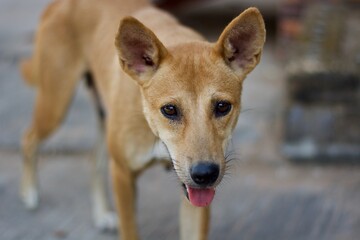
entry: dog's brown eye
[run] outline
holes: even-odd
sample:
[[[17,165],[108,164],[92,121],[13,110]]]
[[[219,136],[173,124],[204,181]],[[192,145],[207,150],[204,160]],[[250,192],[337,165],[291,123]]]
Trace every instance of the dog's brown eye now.
[[[216,102],[214,109],[214,113],[216,117],[221,117],[227,115],[230,111],[232,106],[229,102],[225,101],[218,101],[220,102]]]
[[[162,114],[167,118],[173,120],[177,120],[179,117],[178,110],[176,106],[174,105],[169,104],[164,106],[161,109]]]

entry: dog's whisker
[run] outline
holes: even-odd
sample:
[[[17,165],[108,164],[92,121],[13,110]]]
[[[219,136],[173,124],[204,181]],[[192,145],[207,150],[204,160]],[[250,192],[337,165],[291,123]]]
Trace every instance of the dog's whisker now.
[[[246,112],[252,111],[256,108],[245,108],[247,109],[243,109],[239,112],[242,114]]]

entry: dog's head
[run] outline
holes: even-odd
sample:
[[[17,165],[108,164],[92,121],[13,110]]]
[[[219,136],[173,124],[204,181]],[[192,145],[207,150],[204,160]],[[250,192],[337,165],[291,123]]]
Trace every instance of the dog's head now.
[[[126,18],[121,22],[116,41],[121,67],[129,75],[139,84],[142,94],[144,114],[152,131],[162,140],[167,147],[173,162],[176,171],[186,190],[187,196],[192,204],[198,206],[206,206],[211,203],[217,186],[223,177],[226,167],[225,154],[227,143],[236,124],[240,112],[242,84],[245,77],[259,62],[265,38],[265,29],[263,20],[258,10],[254,8],[249,8],[232,21],[225,29],[215,44],[203,42],[193,42],[180,44],[167,48],[161,43],[154,33],[134,18]]]

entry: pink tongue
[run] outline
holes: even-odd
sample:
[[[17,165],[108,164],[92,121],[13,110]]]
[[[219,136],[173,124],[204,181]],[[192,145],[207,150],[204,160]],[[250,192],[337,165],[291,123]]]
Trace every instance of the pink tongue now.
[[[215,190],[213,189],[197,189],[187,186],[187,189],[189,197],[190,202],[195,206],[200,207],[205,207],[211,204],[215,194]]]

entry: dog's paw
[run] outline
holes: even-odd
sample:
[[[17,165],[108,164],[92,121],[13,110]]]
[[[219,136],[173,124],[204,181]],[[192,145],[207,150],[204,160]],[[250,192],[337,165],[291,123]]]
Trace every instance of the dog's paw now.
[[[115,212],[106,212],[102,214],[95,217],[95,220],[94,218],[96,228],[103,232],[109,232],[107,231],[113,232],[117,231],[118,225],[118,218]]]
[[[32,210],[36,209],[38,207],[39,203],[39,196],[38,191],[34,188],[23,188],[21,191],[21,197],[22,201],[27,209]]]

